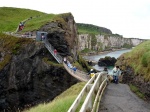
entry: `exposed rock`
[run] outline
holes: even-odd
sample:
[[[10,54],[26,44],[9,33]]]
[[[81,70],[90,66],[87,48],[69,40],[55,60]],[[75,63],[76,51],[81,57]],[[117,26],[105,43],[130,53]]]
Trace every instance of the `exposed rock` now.
[[[98,62],[98,65],[101,66],[114,66],[117,60],[113,57],[107,56],[104,58],[100,58]]]
[[[55,66],[47,64],[44,60],[44,58],[46,58],[51,61],[55,61],[48,51],[44,46],[44,44],[37,43],[33,43],[29,45],[27,45],[21,50],[19,55],[17,55],[13,56],[11,62],[6,66],[4,68],[0,73],[0,110],[6,109],[14,111],[18,108],[23,108],[27,106],[28,105],[33,105],[37,104],[41,102],[49,101],[56,97],[59,94],[68,88],[73,84],[77,82],[77,80],[70,76],[63,67],[59,66]]]
[[[78,42],[79,40],[78,46],[79,44],[79,49],[80,51],[85,49],[86,48],[90,49],[91,50],[101,51],[110,49],[111,48],[122,48],[122,47],[126,48],[130,48],[134,46],[136,46],[142,42],[146,40],[144,40],[136,38],[123,38],[122,36],[114,35],[107,35],[109,36],[103,35],[95,35],[96,40],[96,44],[92,45],[92,43],[93,37],[89,34],[80,34],[78,37]]]
[[[77,42],[77,32],[76,25],[74,19],[74,18],[71,13],[67,13],[69,14],[64,14],[60,15],[61,19],[55,19],[57,20],[49,23],[48,23],[39,29],[42,31],[44,31],[48,32],[47,38],[50,43],[55,48],[57,48],[57,50],[60,54],[60,55],[64,56],[69,55],[75,56],[76,59],[77,57],[76,58],[77,54],[77,49],[78,51]]]

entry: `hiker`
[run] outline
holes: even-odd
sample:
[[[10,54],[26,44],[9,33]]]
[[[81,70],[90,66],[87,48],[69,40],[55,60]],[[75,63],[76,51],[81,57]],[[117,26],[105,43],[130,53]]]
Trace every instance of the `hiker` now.
[[[20,31],[24,28],[24,24],[21,22],[20,21],[19,27],[19,31]]]
[[[92,68],[88,74],[89,76],[90,74],[91,79],[95,74],[93,69]]]
[[[56,48],[55,50],[54,48],[54,54],[56,57],[57,52]]]
[[[77,69],[75,66],[72,68],[74,72],[75,74]]]
[[[72,69],[72,65],[68,60],[67,62],[67,66],[71,69]]]
[[[106,72],[108,75],[108,71],[107,67],[104,67],[103,72]]]
[[[42,34],[41,38],[42,42],[45,38],[44,34]]]
[[[114,67],[113,71],[112,69],[113,81],[114,83],[118,84],[119,77],[121,74],[121,70],[120,72],[119,66],[115,66],[117,67]]]
[[[64,63],[67,64],[67,60],[65,56],[64,59]]]

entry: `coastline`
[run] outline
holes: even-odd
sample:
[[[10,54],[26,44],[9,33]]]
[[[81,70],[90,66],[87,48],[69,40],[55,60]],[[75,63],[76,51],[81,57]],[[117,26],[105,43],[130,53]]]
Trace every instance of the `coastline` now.
[[[107,54],[111,52],[123,50],[127,50],[129,48],[123,48],[119,49],[115,49],[104,51],[96,52],[88,53],[80,54],[83,56],[91,56],[98,55]]]

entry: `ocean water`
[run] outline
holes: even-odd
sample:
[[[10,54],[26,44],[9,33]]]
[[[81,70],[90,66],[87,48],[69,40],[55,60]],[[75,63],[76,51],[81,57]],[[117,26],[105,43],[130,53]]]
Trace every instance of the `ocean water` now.
[[[103,57],[108,56],[116,58],[116,59],[124,53],[129,52],[133,49],[123,49],[125,50],[114,51],[106,54],[102,54],[89,56],[85,56],[83,57],[87,60],[94,61],[99,62],[97,61],[101,58],[105,58]],[[104,67],[97,66],[99,65],[97,64],[94,66],[92,67],[99,71],[103,71]],[[112,73],[112,69],[115,67],[113,66],[108,66],[107,69],[108,67],[108,71],[111,76]]]

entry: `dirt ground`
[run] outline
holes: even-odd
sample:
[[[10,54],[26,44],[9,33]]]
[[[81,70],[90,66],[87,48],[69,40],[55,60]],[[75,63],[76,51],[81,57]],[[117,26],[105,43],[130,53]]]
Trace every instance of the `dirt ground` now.
[[[120,84],[120,83],[118,84],[110,83],[107,87],[104,93],[103,94],[101,101],[100,106],[99,112],[150,112],[150,101],[149,103],[145,101],[144,101],[136,96],[132,91],[131,93],[129,86],[125,84]]]

